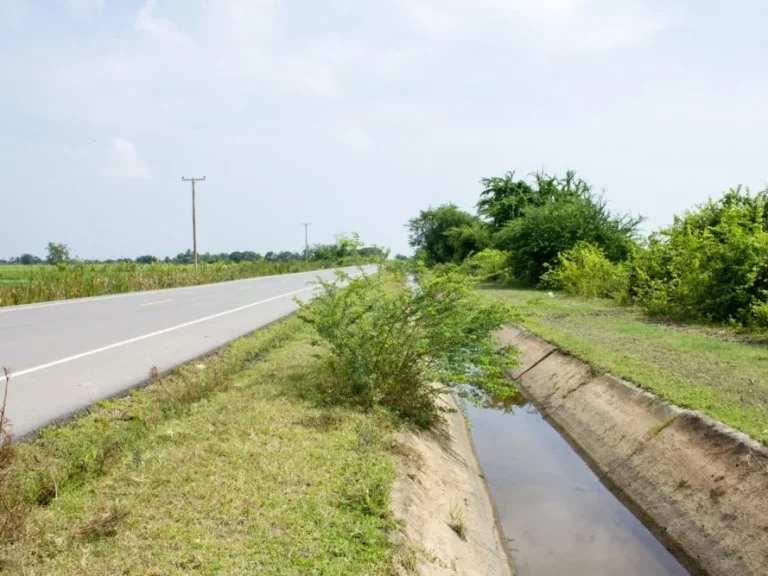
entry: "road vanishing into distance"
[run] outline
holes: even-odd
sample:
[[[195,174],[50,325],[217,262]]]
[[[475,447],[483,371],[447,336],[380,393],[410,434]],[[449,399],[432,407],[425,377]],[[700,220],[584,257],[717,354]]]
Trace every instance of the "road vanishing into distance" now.
[[[105,398],[121,394],[147,381],[153,366],[161,373],[212,351],[237,338],[294,312],[297,308],[294,296],[306,300],[313,295],[313,281],[318,277],[333,279],[334,269],[257,278],[190,287],[123,294],[12,307],[0,308],[0,365],[12,369],[6,414],[17,438],[26,436],[45,425],[67,417]],[[359,273],[359,269],[347,268],[349,274]],[[370,273],[375,267],[366,267],[365,272]]]

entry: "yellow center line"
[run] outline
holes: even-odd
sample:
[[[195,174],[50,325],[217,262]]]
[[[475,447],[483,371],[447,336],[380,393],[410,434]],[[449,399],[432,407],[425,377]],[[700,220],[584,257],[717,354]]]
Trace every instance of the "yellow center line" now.
[[[139,307],[145,307],[160,304],[171,302],[174,300],[172,299],[167,299],[169,300],[165,300],[150,302],[144,303],[139,305]]]

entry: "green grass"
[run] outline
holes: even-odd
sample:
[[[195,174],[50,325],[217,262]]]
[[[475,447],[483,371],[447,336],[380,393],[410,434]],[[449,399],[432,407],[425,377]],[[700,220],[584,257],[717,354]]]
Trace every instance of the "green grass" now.
[[[527,315],[523,322],[528,329],[599,369],[627,379],[677,405],[698,410],[750,435],[768,445],[768,345],[748,341],[749,337],[724,328],[660,323],[647,318],[638,308],[617,306],[612,300],[588,300],[557,294],[552,297],[543,291],[484,286],[481,291],[490,296],[506,299],[525,308]]]
[[[315,386],[324,378],[322,353],[313,345],[310,331],[294,318],[239,340],[209,359],[181,368],[168,377],[122,399],[105,402],[71,424],[46,431],[38,440],[21,446],[7,490],[26,505],[26,519],[15,541],[0,544],[0,571],[23,574],[390,574],[396,554],[390,536],[395,524],[389,515],[389,492],[394,473],[388,452],[394,423],[387,415],[322,405]]]
[[[0,281],[5,282],[11,282],[25,280],[41,269],[45,267],[45,265],[16,265],[0,264]]]

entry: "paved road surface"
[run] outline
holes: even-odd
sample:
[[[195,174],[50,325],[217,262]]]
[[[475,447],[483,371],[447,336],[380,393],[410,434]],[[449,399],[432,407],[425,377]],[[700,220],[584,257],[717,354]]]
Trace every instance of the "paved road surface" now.
[[[292,297],[308,298],[312,293],[310,282],[318,276],[332,278],[333,270],[250,279],[209,285],[56,302],[16,307],[0,308],[0,366],[11,367],[12,375],[7,414],[18,439],[57,419],[64,418],[102,399],[122,393],[146,381],[153,365],[162,372],[209,352],[232,340],[293,312],[297,308]]]

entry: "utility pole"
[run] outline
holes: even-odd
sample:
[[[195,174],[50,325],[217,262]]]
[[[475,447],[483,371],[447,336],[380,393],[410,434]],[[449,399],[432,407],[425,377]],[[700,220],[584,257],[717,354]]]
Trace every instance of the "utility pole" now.
[[[193,235],[193,244],[194,264],[195,270],[197,273],[198,265],[197,241],[196,236],[196,189],[195,185],[197,181],[205,181],[206,177],[204,176],[200,178],[186,178],[182,176],[182,182],[190,181],[192,185],[192,213]]]
[[[305,259],[308,263],[309,259],[309,254],[308,233],[308,227],[313,223],[309,222],[302,222],[301,225],[305,227]]]

